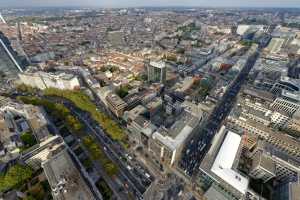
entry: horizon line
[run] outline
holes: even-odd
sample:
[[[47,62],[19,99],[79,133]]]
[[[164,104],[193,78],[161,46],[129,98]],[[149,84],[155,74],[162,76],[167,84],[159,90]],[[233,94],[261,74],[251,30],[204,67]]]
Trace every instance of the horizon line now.
[[[152,6],[148,5],[142,6],[111,6],[83,5],[76,5],[72,6],[64,5],[58,6],[60,5],[54,5],[36,6],[32,5],[24,6],[0,6],[1,9],[19,9],[38,8],[85,8],[104,9],[124,9],[129,8],[133,9],[136,8],[216,8],[214,9],[219,8],[217,9],[224,8],[233,8],[237,9],[241,8],[264,9],[300,9],[300,5],[295,7],[296,6],[290,7],[292,6],[195,6],[175,5],[155,6],[157,5]]]

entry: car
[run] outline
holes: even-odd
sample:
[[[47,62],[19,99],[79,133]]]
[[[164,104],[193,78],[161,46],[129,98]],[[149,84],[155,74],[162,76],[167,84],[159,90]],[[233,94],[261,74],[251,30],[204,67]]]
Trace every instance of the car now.
[[[149,179],[151,177],[150,174],[146,173],[145,172],[145,176]]]
[[[130,170],[132,170],[132,167],[129,165],[127,165],[127,169]]]

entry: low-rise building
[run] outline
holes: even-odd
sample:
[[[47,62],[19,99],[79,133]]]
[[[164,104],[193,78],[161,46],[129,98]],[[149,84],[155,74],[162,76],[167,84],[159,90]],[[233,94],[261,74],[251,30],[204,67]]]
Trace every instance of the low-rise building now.
[[[117,95],[113,93],[109,93],[106,97],[106,100],[108,107],[112,112],[113,113],[118,117],[122,117],[125,109],[127,105],[126,102],[125,102]]]
[[[148,143],[153,133],[157,128],[155,125],[150,122],[151,121],[147,119],[142,115],[145,114],[147,110],[144,106],[140,105],[137,106],[129,111],[125,111],[123,118],[126,121],[128,130],[130,134],[129,135],[130,138],[138,143],[148,147]]]
[[[80,88],[80,83],[79,79],[76,75],[70,74],[63,72],[48,73],[40,71],[36,71],[38,72],[28,72],[20,73],[19,76],[21,83],[22,83],[29,86],[41,89],[51,88],[55,88],[65,90],[72,90],[78,88]]]
[[[48,128],[48,120],[45,111],[40,107],[35,106],[31,105],[17,103],[10,100],[0,107],[0,129],[1,157],[1,161],[7,162],[16,158],[19,156],[20,150],[24,145],[24,141],[21,140],[21,136],[24,134],[32,134],[36,141],[39,142],[45,141],[50,135]]]

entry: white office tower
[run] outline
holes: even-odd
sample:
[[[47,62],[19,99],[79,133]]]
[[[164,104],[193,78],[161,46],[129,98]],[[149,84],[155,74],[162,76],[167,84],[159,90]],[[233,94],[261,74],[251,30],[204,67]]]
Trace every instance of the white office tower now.
[[[165,62],[161,61],[158,62],[150,61],[151,62],[147,63],[148,81],[151,82],[156,82],[165,83],[166,79],[166,66]]]

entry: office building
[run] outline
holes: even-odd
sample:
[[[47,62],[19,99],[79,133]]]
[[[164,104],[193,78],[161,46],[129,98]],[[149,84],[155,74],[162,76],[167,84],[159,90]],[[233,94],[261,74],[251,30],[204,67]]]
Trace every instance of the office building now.
[[[299,112],[300,104],[300,94],[297,92],[293,92],[285,91],[286,90],[282,91],[281,96],[277,97],[273,103],[272,102],[271,106],[274,110],[283,111],[289,114],[289,116],[293,116],[294,114]]]
[[[147,68],[148,80],[149,82],[158,83],[165,83],[166,79],[166,66],[165,62],[161,61],[157,62],[151,61],[150,62],[146,64]]]
[[[243,175],[237,170],[237,166],[240,155],[242,151],[242,137],[238,134],[229,130],[223,125],[220,130],[216,133],[209,150],[205,156],[199,168],[199,177],[198,182],[201,186],[204,191],[208,191],[210,187],[214,187],[215,190],[219,191],[222,195],[227,197],[223,199],[242,199],[246,197],[248,190],[249,179]]]
[[[252,167],[250,171],[251,176],[258,179],[262,179],[266,182],[272,178],[274,178],[279,182],[283,182],[287,180],[295,179],[299,176],[300,168],[300,161],[299,157],[290,154],[279,148],[274,145],[262,140],[259,140],[255,149],[254,149],[251,157],[253,161],[252,163]]]
[[[241,95],[239,99],[238,104],[234,110],[233,109],[232,115],[239,119],[250,120],[257,123],[267,127],[267,126],[278,127],[280,128],[285,126],[285,124],[291,119],[290,115],[283,110],[277,110],[270,107],[270,102],[264,100],[257,97],[249,97],[249,95]]]
[[[143,115],[147,112],[147,110],[144,106],[140,105],[136,106],[136,107],[129,111],[125,111],[123,118],[126,121],[129,134],[130,138],[135,141],[139,144],[143,145],[148,148],[148,144],[149,140],[154,132],[157,128],[154,124],[152,124],[150,120],[146,119]]]
[[[117,95],[111,92],[111,93],[108,94],[105,99],[108,107],[114,115],[115,115],[120,118],[122,117],[124,112],[127,105],[125,101],[124,101]]]
[[[239,148],[241,141],[241,136],[237,134],[230,131],[229,131],[226,136],[225,140],[224,140],[220,149],[215,159],[211,169],[211,172],[230,185],[238,191],[243,194],[245,194],[247,190],[248,186],[248,179],[232,168],[235,160],[235,158],[238,153]]]
[[[23,71],[24,70],[23,67],[22,68],[17,60],[17,57],[15,52],[14,52],[9,41],[4,35],[1,31],[0,33],[0,84],[4,84],[7,81],[18,78],[17,77],[17,74]]]
[[[55,152],[53,150],[50,156],[46,161],[42,162],[42,167],[44,171],[50,185],[52,194],[54,200],[94,200],[96,199],[82,176],[70,156],[66,148]]]
[[[290,99],[285,98],[281,97],[277,97],[273,103],[272,102],[271,107],[275,110],[282,111],[287,113],[291,116],[299,110],[300,106],[300,104],[297,102],[293,101]]]
[[[266,49],[268,51],[272,54],[274,54],[279,53],[281,49],[285,42],[285,39],[281,38],[272,38],[269,44]]]
[[[270,90],[273,94],[281,94],[283,90],[284,91],[292,93],[296,93],[300,91],[300,83],[299,79],[293,79],[286,76],[281,76],[280,79],[275,82],[272,86]]]
[[[299,118],[294,118],[296,119],[292,119],[288,121],[285,127],[286,129],[292,132],[300,132],[300,122]]]
[[[247,134],[247,133],[256,135],[273,145],[282,150],[290,154],[296,156],[294,155],[300,156],[300,144],[298,141],[291,137],[287,135],[276,132],[267,127],[260,126],[258,127],[256,122],[249,120],[242,119],[228,118],[228,121],[234,128],[239,130]]]
[[[19,74],[19,78],[22,84],[29,85],[29,86],[41,89],[42,90],[48,88],[55,88],[64,90],[68,90],[79,89],[80,87],[80,83],[79,79],[76,75],[64,73],[65,72],[60,72],[48,73],[40,71],[34,72],[30,72],[29,71]]]
[[[262,153],[263,152],[258,151],[254,157],[251,169],[249,174],[250,176],[255,178],[256,179],[260,179],[264,181],[264,182],[268,182],[271,179],[276,176],[275,171],[275,164],[273,160],[269,157]]]
[[[278,200],[300,200],[300,185],[298,181],[298,180],[294,181],[288,181],[284,183],[282,183],[278,185],[274,188],[273,198],[271,199]]]
[[[181,154],[182,149],[184,145],[188,138],[192,135],[193,131],[199,128],[201,122],[203,118],[203,114],[196,117],[189,113],[184,111],[172,126],[168,128],[162,127],[158,128],[152,135],[152,137],[149,142],[149,149],[154,155],[159,160],[164,163],[168,165],[173,165],[177,161]]]

